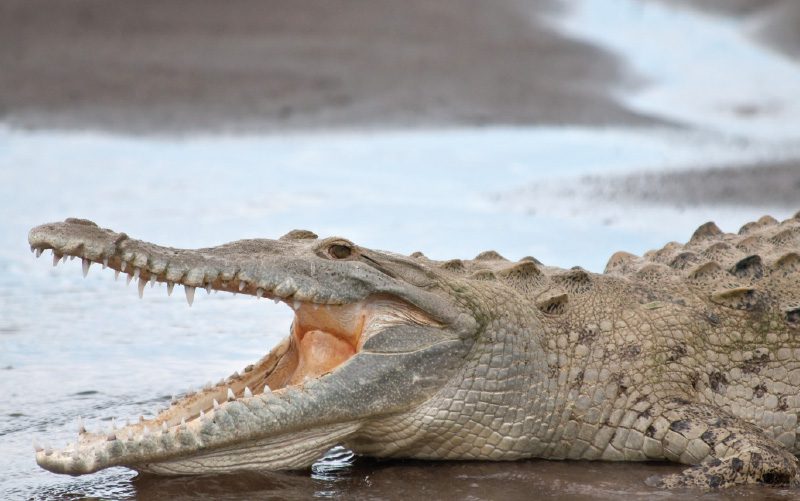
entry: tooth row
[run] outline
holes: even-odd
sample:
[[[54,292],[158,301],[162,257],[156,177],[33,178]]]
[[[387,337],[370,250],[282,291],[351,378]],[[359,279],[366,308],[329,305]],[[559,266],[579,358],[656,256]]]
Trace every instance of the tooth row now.
[[[133,439],[132,430],[128,429],[132,426],[128,420],[124,427],[119,430],[115,418],[112,418],[109,431],[103,433],[108,441],[112,441],[122,438]],[[150,429],[146,423],[144,416],[140,416],[138,422],[142,427],[142,433],[138,438],[149,435]],[[82,417],[78,417],[77,426],[78,436],[89,434],[88,433]],[[235,394],[231,388],[227,388],[226,402],[230,402],[236,400]],[[252,398],[254,395],[251,389],[245,385],[243,392],[243,398]],[[166,421],[162,421],[160,427],[161,433],[167,433],[170,427]],[[212,401],[212,409],[215,411],[220,409],[222,406],[215,397]],[[34,448],[38,452],[48,449],[52,451],[52,448],[45,448],[34,442]],[[182,415],[179,426],[184,428],[187,423],[187,417]],[[205,419],[207,415],[206,411],[201,409],[198,418],[201,420]],[[264,389],[264,394],[268,394],[272,391],[269,386],[265,384]],[[173,405],[177,400],[173,395],[172,400]]]
[[[119,270],[114,270],[115,279],[119,276],[120,270],[128,275],[126,280],[129,285],[132,279],[139,279],[143,268],[147,268],[147,256],[129,253],[120,257]],[[287,278],[273,289],[273,299],[276,303],[284,299],[295,296],[292,300],[295,310],[300,302],[296,296],[306,296],[303,292],[298,290],[297,283],[291,278]],[[183,273],[177,270],[173,274],[170,269],[166,271],[167,294],[171,295],[176,282],[180,282],[186,273],[191,274],[192,270]],[[250,286],[255,287],[255,296],[259,298],[265,297],[267,290],[263,287],[257,287],[245,280],[240,278],[237,285],[238,292],[242,292]],[[81,265],[84,277],[89,274],[89,269],[94,261],[87,258],[81,258]],[[184,285],[186,292],[186,299],[190,306],[194,300],[194,286]],[[166,270],[148,271],[148,279],[152,287],[158,279],[157,275]],[[68,257],[53,250],[53,266],[57,266],[62,259],[66,261]],[[41,248],[31,247],[31,251],[39,258],[45,250]],[[98,261],[104,268],[108,268],[109,257],[103,257]],[[204,287],[209,294],[213,290],[211,281],[205,281]],[[222,280],[221,285],[227,289],[232,285],[230,280]],[[140,298],[143,294],[143,283],[138,284]],[[309,295],[309,302],[317,302],[311,300]],[[71,260],[76,256],[69,256]],[[230,292],[236,294],[235,290]]]

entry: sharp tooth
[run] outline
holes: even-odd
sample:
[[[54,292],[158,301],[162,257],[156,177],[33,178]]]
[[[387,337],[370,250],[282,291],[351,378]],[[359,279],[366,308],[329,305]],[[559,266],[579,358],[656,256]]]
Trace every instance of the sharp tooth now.
[[[124,272],[125,271],[127,266],[127,262],[125,260],[121,260],[120,265],[120,270]]]
[[[66,263],[68,259],[68,256],[64,255],[62,258],[62,263]]]
[[[138,294],[140,299],[143,298],[143,293],[146,282],[145,280],[140,277],[137,282],[138,288]]]
[[[151,274],[149,282],[150,282],[150,286],[153,287],[156,281],[156,276],[155,274]]]
[[[104,257],[102,261],[102,269],[106,269],[108,266],[108,257]]]
[[[129,285],[133,277],[133,275],[131,274],[127,274],[126,279],[126,285]]]
[[[253,397],[253,394],[249,387],[245,386],[244,393],[244,397],[247,398]]]
[[[114,270],[114,280],[117,281],[119,277],[120,271],[118,270]]]
[[[256,293],[257,298],[262,298],[264,293],[264,289],[260,288],[257,288]]]
[[[270,385],[265,384],[263,393],[266,394],[271,393],[272,390],[271,389],[269,386]]]
[[[30,246],[30,249],[32,253],[34,253],[36,249],[34,246]]]
[[[235,396],[231,388],[228,388],[227,391],[227,399],[228,401],[232,401],[235,400]]]
[[[55,267],[58,265],[59,261],[61,258],[61,256],[60,256],[54,252],[53,257],[53,266]]]
[[[74,260],[76,256],[72,255],[70,256],[69,257],[70,260]]]
[[[218,399],[213,399],[213,408],[216,409],[214,410],[219,409],[220,405],[217,400]]]
[[[87,432],[86,431],[82,417],[79,416],[78,419],[78,432],[79,434],[83,434]]]
[[[139,278],[141,272],[140,268],[136,267],[134,267],[133,276],[135,278]]]
[[[195,293],[195,287],[186,285],[184,286],[185,290],[186,298],[189,306],[191,306],[193,302]]]
[[[174,282],[168,282],[167,284],[167,288],[168,296],[171,296],[172,293],[174,288]]]
[[[296,310],[301,306],[301,302],[297,300],[294,300],[292,304],[293,309]]]
[[[238,289],[240,292],[243,291],[246,286],[246,282],[242,281],[240,281],[238,285]]]
[[[82,259],[82,267],[83,277],[85,278],[88,274],[91,263],[91,261],[87,259],[83,258]]]
[[[36,258],[40,258],[42,254],[43,250],[39,248],[36,248],[35,251],[33,247],[32,250],[32,252],[33,250]]]
[[[280,302],[280,299],[276,297],[277,298],[273,298],[274,303],[277,304]]]
[[[165,420],[162,424],[161,428],[162,432],[166,433],[168,430],[168,426]]]
[[[211,292],[211,282],[208,282],[205,287],[207,294],[210,294]]]

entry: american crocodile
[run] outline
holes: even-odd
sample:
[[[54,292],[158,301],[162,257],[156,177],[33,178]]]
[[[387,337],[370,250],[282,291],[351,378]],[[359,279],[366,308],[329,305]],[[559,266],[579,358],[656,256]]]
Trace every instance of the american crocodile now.
[[[184,250],[153,245],[76,218],[31,229],[28,241],[37,255],[52,248],[54,264],[70,255],[82,258],[84,274],[94,262],[137,279],[140,291],[149,280],[184,285],[190,305],[197,287],[270,298],[288,304],[296,314],[288,337],[260,360],[218,384],[184,396],[153,418],[102,433],[80,432],[77,443],[62,450],[37,448],[36,460],[45,470],[78,475],[120,465],[140,471],[168,475],[305,468],[338,443],[361,455],[444,460],[513,460],[531,458],[625,461],[666,460],[689,465],[684,471],[657,479],[658,486],[715,488],[743,483],[798,484],[800,385],[800,213],[780,223],[768,216],[744,225],[737,234],[724,233],[712,222],[701,225],[686,244],[672,243],[638,257],[621,251],[612,256],[603,274],[545,266],[530,256],[513,263],[491,250],[468,260],[433,261],[418,253],[406,256],[363,248],[341,237],[321,238],[309,231],[295,230],[276,240],[242,240],[211,248]]]

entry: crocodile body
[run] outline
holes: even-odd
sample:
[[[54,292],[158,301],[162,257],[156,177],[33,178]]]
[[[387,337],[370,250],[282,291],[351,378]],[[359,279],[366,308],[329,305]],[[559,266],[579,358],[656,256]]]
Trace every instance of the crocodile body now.
[[[64,450],[37,450],[37,462],[50,471],[78,474],[118,465],[165,475],[307,467],[327,449],[339,443],[363,455],[447,460],[544,458],[625,461],[668,460],[690,465],[681,473],[660,478],[659,486],[715,488],[742,483],[799,484],[800,440],[800,213],[782,222],[767,216],[742,227],[738,234],[723,233],[711,222],[700,227],[686,244],[673,243],[640,257],[620,252],[611,257],[603,274],[544,266],[532,257],[512,263],[490,250],[471,260],[434,261],[417,252],[408,257],[361,247],[341,238],[318,239],[312,232],[296,230],[277,240],[245,240],[207,249],[181,250],[155,246],[77,219],[35,227],[28,238],[36,253],[52,248],[55,261],[68,254],[84,258],[84,272],[93,261],[130,274],[143,284],[150,280],[185,285],[189,300],[198,286],[283,300],[295,310],[295,324],[286,340],[242,374],[185,397],[154,418],[105,434],[81,432],[78,443]]]

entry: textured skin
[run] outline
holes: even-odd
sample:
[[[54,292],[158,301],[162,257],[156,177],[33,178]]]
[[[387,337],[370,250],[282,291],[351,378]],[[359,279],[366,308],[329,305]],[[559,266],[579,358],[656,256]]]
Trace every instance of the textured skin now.
[[[408,258],[365,250],[373,258],[392,256],[391,264],[380,263],[408,285],[410,272],[423,273],[432,281],[422,288],[447,299],[456,311],[469,313],[475,325],[447,367],[448,378],[406,408],[357,416],[355,427],[337,435],[336,440],[361,454],[383,457],[510,460],[529,457],[623,461],[667,460],[692,465],[682,473],[659,479],[660,486],[715,488],[742,483],[799,484],[800,472],[796,456],[800,451],[800,214],[780,223],[768,216],[744,226],[737,235],[722,233],[712,222],[699,227],[687,244],[670,243],[641,257],[620,252],[611,257],[604,274],[547,267],[530,257],[513,264],[490,250],[471,260],[432,261],[417,253]],[[429,364],[420,377],[435,371]]]

